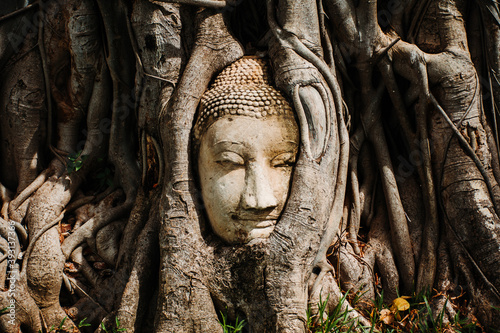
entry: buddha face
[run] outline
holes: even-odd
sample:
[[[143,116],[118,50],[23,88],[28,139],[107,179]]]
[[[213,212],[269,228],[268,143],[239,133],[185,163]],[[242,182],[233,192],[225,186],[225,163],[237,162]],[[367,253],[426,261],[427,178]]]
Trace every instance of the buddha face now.
[[[288,194],[290,181],[298,150],[299,130],[294,119],[276,116],[259,118],[242,116],[230,116],[219,119],[208,128],[201,138],[198,165],[202,195],[209,220],[214,233],[228,243],[247,243],[253,240],[265,239],[271,234],[284,207]]]

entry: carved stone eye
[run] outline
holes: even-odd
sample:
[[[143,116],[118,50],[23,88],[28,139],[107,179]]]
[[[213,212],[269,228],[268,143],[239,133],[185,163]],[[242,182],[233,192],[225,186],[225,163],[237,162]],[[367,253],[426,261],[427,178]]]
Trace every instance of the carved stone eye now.
[[[236,153],[230,151],[227,151],[220,153],[216,160],[217,163],[223,166],[231,166],[236,167],[245,165],[245,161],[242,156]]]
[[[286,152],[278,155],[271,161],[271,166],[276,167],[291,167],[295,165],[296,159],[296,153],[294,152]]]

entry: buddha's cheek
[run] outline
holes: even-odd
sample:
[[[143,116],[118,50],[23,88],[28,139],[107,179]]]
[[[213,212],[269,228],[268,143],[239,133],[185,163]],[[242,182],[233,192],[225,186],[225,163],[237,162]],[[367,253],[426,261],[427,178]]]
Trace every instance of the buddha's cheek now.
[[[201,180],[203,197],[208,217],[213,230],[220,237],[229,242],[238,242],[247,238],[246,233],[238,222],[231,217],[237,212],[240,203],[241,189],[244,188],[244,172],[237,170],[234,172],[230,172],[222,176],[207,177]]]
[[[291,182],[292,167],[284,167],[282,168],[273,168],[272,172],[270,172],[270,180],[274,195],[278,201],[278,210],[281,214],[287,199]]]

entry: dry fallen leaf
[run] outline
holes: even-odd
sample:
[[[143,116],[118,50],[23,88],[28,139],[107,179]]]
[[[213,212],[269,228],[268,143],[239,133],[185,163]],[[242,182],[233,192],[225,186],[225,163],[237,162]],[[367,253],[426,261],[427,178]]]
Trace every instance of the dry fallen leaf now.
[[[65,265],[65,269],[64,267],[65,272],[70,273],[76,273],[79,271],[73,262],[66,262]]]
[[[385,323],[385,324],[390,325],[394,322],[394,314],[388,309],[382,309],[380,312],[380,320]]]
[[[60,226],[61,233],[64,233],[70,231],[72,228],[72,226],[73,225],[64,223],[60,225]]]

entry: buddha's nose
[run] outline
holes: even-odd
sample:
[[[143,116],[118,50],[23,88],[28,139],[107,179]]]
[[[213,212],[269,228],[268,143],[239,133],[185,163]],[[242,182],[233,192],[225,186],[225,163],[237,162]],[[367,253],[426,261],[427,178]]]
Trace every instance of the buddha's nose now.
[[[265,167],[256,163],[251,163],[248,167],[245,179],[245,188],[242,194],[241,203],[242,208],[248,210],[268,210],[274,208],[278,205],[270,180],[269,175]]]

